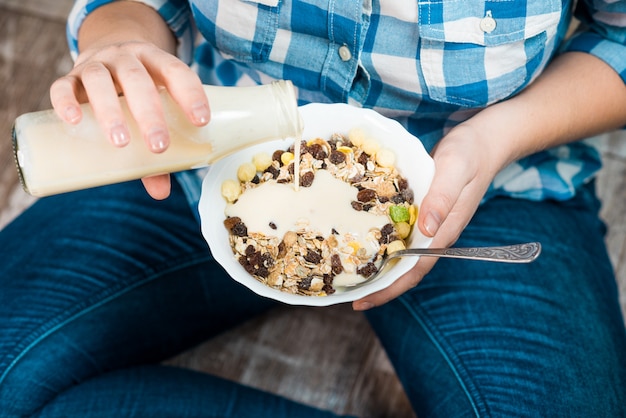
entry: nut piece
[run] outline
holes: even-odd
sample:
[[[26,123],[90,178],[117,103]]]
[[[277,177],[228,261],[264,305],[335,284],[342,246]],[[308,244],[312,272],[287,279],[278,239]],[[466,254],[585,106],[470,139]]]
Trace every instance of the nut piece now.
[[[247,162],[240,165],[237,171],[237,176],[240,181],[245,183],[252,180],[255,176],[257,171],[255,166],[252,162]]]
[[[375,139],[368,137],[366,137],[361,147],[365,153],[371,156],[375,155],[380,149],[380,144]]]
[[[253,156],[252,161],[252,162],[255,166],[258,172],[262,172],[266,170],[272,163],[272,158],[268,153],[264,152],[260,152]]]
[[[359,128],[354,128],[350,130],[348,134],[348,138],[352,144],[358,147],[362,145],[364,142],[365,138],[365,134],[363,130]]]
[[[221,193],[224,198],[230,203],[236,201],[242,192],[240,184],[237,180],[227,179],[222,182],[221,188]]]
[[[385,148],[381,148],[376,154],[376,162],[382,167],[390,168],[394,166],[395,162],[395,154],[390,150]]]

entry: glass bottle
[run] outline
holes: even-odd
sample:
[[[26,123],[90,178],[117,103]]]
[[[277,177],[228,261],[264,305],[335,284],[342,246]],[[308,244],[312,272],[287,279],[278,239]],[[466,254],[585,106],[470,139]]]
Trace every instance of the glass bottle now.
[[[130,129],[131,139],[129,144],[121,148],[112,145],[99,126],[89,105],[82,105],[83,117],[79,124],[73,126],[63,122],[52,109],[24,114],[16,119],[13,130],[13,146],[15,158],[23,188],[33,196],[44,196],[136,179],[158,174],[169,173],[207,166],[224,156],[251,145],[276,139],[298,138],[302,131],[302,122],[298,109],[294,87],[290,81],[278,81],[266,85],[241,87],[204,86],[211,107],[211,120],[205,127],[197,127],[192,124],[166,91],[162,91],[161,96],[171,141],[167,150],[159,154],[151,152],[146,145],[135,122],[130,115],[124,97],[119,98]]]

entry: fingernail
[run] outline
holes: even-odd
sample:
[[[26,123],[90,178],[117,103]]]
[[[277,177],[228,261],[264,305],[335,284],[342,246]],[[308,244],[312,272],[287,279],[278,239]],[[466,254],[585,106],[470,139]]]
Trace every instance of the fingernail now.
[[[68,106],[65,110],[65,117],[67,121],[73,124],[78,122],[80,119],[81,115],[79,109],[75,106]]]
[[[167,147],[169,138],[168,133],[164,130],[160,128],[156,128],[151,131],[148,135],[148,141],[153,152],[160,152],[164,151]]]
[[[355,310],[362,311],[368,310],[372,308],[374,308],[375,305],[369,302],[363,302],[356,305],[354,306]]]
[[[201,124],[205,124],[209,121],[210,113],[208,105],[204,103],[200,103],[192,106],[192,115],[196,123]]]
[[[430,236],[434,236],[439,228],[440,224],[440,219],[438,215],[432,212],[429,212],[426,216],[425,220],[424,221],[424,227]]]
[[[113,126],[110,132],[110,136],[112,141],[114,145],[119,146],[123,146],[128,144],[130,140],[130,135],[128,131],[125,126],[121,124],[118,124]]]

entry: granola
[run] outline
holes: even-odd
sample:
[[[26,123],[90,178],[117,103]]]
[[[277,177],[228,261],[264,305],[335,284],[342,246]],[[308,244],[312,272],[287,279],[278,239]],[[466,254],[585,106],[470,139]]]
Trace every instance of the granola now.
[[[373,244],[375,251],[367,251],[360,241],[347,233],[341,234],[335,230],[325,233],[313,230],[305,220],[281,237],[250,231],[240,217],[227,217],[223,223],[229,232],[230,245],[236,258],[246,271],[264,284],[289,293],[313,296],[325,296],[336,292],[335,279],[339,276],[351,275],[361,282],[376,272],[386,254],[405,247],[405,240],[409,235],[417,217],[417,207],[414,203],[414,196],[406,179],[402,177],[393,164],[395,158],[392,152],[381,148],[377,142],[367,138],[359,131],[353,131],[348,135],[334,134],[328,139],[317,138],[301,143],[300,173],[299,186],[303,188],[310,187],[321,170],[325,170],[333,176],[357,189],[356,199],[351,202],[352,210],[387,216],[388,221],[381,228],[371,228],[364,239]],[[237,171],[238,180],[227,180],[222,185],[222,194],[229,204],[234,204],[244,192],[267,182],[294,183],[294,146],[288,150],[275,150],[271,156],[263,154],[256,155],[250,163],[243,163]],[[269,222],[269,227],[274,231],[277,227]]]

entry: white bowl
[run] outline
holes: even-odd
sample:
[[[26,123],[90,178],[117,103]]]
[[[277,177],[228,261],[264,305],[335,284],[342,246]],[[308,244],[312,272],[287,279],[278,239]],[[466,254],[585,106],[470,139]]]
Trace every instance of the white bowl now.
[[[237,178],[237,170],[241,163],[250,161],[253,156],[262,151],[271,153],[277,149],[286,149],[293,144],[293,139],[272,141],[248,148],[224,158],[212,165],[203,182],[199,208],[202,232],[211,250],[214,257],[232,278],[262,296],[293,305],[325,306],[353,301],[385,288],[411,269],[417,262],[418,257],[408,257],[400,259],[388,272],[375,280],[354,289],[338,292],[325,296],[311,296],[292,294],[275,289],[260,282],[247,272],[236,259],[229,244],[229,233],[224,225],[226,202],[220,193],[223,180]],[[431,183],[434,172],[434,163],[418,139],[406,131],[398,122],[384,117],[373,110],[363,109],[343,104],[311,104],[300,107],[300,111],[304,122],[303,140],[319,137],[326,139],[335,133],[347,133],[353,128],[360,128],[368,135],[378,140],[381,145],[394,151],[396,159],[395,165],[402,176],[408,180],[409,186],[414,192],[415,204],[420,205]],[[415,227],[407,242],[407,247],[428,247],[432,239],[421,234]]]

